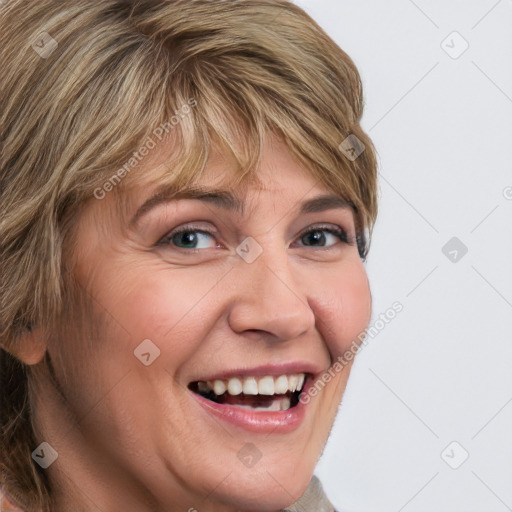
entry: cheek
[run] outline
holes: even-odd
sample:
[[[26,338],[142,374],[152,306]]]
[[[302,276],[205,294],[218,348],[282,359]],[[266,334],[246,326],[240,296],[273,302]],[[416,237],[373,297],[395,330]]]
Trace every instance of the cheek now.
[[[362,263],[358,262],[344,264],[338,271],[332,271],[325,275],[311,295],[309,302],[318,320],[318,329],[324,338],[333,357],[337,357],[347,350],[353,341],[358,341],[358,337],[368,326],[371,316],[371,295],[366,272]]]
[[[199,272],[192,277],[185,269],[164,269],[156,267],[149,269],[140,269],[134,268],[111,281],[111,295],[105,298],[106,302],[112,305],[112,314],[123,327],[131,334],[132,341],[138,344],[144,339],[149,338],[162,349],[172,340],[173,354],[182,347],[188,351],[193,351],[195,347],[194,340],[202,340],[202,334],[208,329],[215,314],[215,286],[219,279],[215,272]]]

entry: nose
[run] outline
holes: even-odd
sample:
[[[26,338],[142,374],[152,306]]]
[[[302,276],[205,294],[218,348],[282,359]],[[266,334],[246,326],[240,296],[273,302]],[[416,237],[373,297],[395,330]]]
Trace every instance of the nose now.
[[[288,254],[284,251],[271,251],[267,249],[253,262],[249,264],[242,260],[237,262],[238,267],[234,273],[235,285],[235,293],[232,298],[228,319],[231,329],[238,334],[250,331],[262,332],[273,336],[278,340],[284,341],[297,338],[312,329],[315,325],[315,315],[308,302],[307,292],[304,286],[305,282],[299,283],[290,266]]]

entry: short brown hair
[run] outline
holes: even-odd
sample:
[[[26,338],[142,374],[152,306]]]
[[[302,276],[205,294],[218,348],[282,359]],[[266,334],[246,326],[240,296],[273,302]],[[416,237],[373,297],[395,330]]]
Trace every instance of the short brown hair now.
[[[53,325],[61,315],[66,255],[63,250],[74,220],[84,203],[112,189],[121,190],[133,153],[159,128],[176,141],[177,153],[173,169],[163,179],[180,186],[200,176],[214,143],[237,161],[241,178],[257,167],[265,133],[278,133],[295,157],[319,180],[351,202],[355,210],[360,257],[366,258],[370,234],[377,215],[377,160],[372,142],[360,127],[363,105],[361,78],[353,62],[303,10],[286,0],[10,0],[0,7],[0,140],[2,144],[0,156],[0,333],[3,400],[0,420],[2,431],[0,458],[3,482],[12,495],[23,496],[26,508],[49,511],[51,494],[43,473],[30,460],[34,442],[29,400],[30,368],[10,355],[25,325]],[[354,139],[364,151],[356,158],[346,157],[341,142]]]

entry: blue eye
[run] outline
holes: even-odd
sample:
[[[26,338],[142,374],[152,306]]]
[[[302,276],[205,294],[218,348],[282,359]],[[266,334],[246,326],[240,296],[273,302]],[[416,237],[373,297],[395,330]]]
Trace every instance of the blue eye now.
[[[349,244],[353,244],[353,242],[344,230],[338,227],[333,227],[331,226],[327,227],[317,226],[308,229],[306,232],[302,233],[301,239],[305,246],[322,247],[331,246],[335,244],[336,242],[335,238],[344,243]],[[327,243],[330,241],[334,243]]]
[[[183,229],[173,233],[164,239],[163,242],[172,244],[184,249],[205,249],[209,248],[208,243],[208,239],[213,239],[213,234],[206,231],[188,228]],[[212,245],[211,243],[209,247],[215,247],[215,240]]]
[[[196,229],[190,226],[185,226],[169,234],[158,243],[164,245],[172,245],[181,249],[195,250],[213,248],[217,247],[214,233],[209,231]],[[316,248],[329,247],[334,245],[340,241],[344,243],[352,245],[355,243],[347,234],[345,230],[337,226],[328,225],[330,226],[312,226],[302,233],[299,238],[304,246]]]

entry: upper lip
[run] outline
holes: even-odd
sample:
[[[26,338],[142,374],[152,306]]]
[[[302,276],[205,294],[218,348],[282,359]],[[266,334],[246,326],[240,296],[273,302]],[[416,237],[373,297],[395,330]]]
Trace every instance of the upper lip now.
[[[244,367],[235,368],[214,373],[194,379],[190,382],[221,380],[227,380],[233,377],[268,376],[278,377],[282,375],[302,374],[300,373],[316,375],[324,370],[323,366],[310,362],[295,361],[286,363],[274,364],[270,364],[262,365],[250,368]]]

